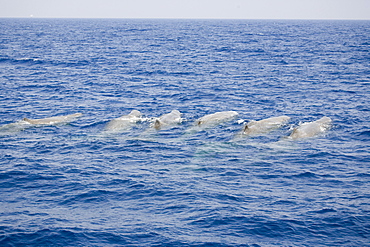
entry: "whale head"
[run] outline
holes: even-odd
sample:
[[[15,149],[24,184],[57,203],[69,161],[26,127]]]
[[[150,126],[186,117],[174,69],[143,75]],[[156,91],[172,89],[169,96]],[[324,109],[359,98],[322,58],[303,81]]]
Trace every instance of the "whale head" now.
[[[173,110],[172,109],[171,114],[175,115],[179,117],[181,117],[181,115],[182,115],[180,111],[177,110]]]
[[[330,125],[332,122],[331,118],[325,116],[320,119],[316,121],[318,123],[324,125]]]
[[[140,118],[142,115],[140,111],[136,110],[132,110],[129,114],[130,116]]]

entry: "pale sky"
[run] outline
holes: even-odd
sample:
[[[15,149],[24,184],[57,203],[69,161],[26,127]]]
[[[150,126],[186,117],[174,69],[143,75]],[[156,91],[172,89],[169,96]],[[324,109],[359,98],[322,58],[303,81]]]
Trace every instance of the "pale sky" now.
[[[355,19],[370,20],[370,0],[0,0],[0,17],[25,17],[48,18],[179,18],[234,19]]]

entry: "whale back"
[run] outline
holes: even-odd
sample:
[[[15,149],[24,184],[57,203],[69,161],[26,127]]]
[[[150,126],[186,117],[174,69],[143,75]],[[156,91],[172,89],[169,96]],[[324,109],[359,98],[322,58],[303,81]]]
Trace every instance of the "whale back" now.
[[[153,127],[158,130],[165,126],[166,126],[174,124],[181,123],[182,119],[181,118],[181,113],[177,110],[173,110],[169,113],[165,114],[154,120]]]
[[[140,112],[136,110],[132,110],[128,115],[124,115],[118,118],[112,120],[106,125],[105,130],[110,131],[119,131],[131,128],[131,126],[139,121],[142,115],[141,112]]]
[[[82,116],[82,114],[80,113],[77,113],[68,115],[61,116],[57,116],[48,118],[40,119],[34,119],[24,118],[23,120],[31,124],[50,125],[54,124],[63,123],[71,121],[76,118]]]
[[[234,111],[226,111],[222,112],[217,112],[212,114],[206,115],[202,117],[195,121],[195,125],[199,126],[204,125],[211,125],[220,123],[226,121],[230,120],[238,115],[238,113]]]
[[[304,123],[294,129],[289,137],[293,139],[297,139],[313,137],[322,133],[328,130],[331,126],[332,120],[328,117],[324,117],[320,119],[312,122],[310,122]]]
[[[165,123],[169,123],[178,122],[181,117],[181,113],[177,110],[175,110],[171,111],[171,112],[160,117],[160,120]]]
[[[273,117],[257,121],[252,120],[247,124],[245,126],[243,130],[243,133],[248,135],[265,133],[281,127],[283,125],[288,121],[290,120],[290,117],[286,116],[280,116],[276,117]]]

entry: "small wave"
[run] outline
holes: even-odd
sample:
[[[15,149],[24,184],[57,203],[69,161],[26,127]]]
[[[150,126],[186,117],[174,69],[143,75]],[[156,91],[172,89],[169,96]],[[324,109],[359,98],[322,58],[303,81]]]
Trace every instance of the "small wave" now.
[[[35,231],[14,230],[12,231],[18,233],[9,234],[5,235],[0,241],[0,246],[82,246],[124,246],[128,245],[133,246],[150,244],[150,243],[161,237],[157,233],[148,231],[150,232],[137,231],[131,234],[121,234],[114,232],[114,233],[107,231],[94,231],[82,229],[49,229],[43,229]]]
[[[188,76],[195,75],[197,74],[193,72],[181,71],[174,71],[156,70],[149,71],[143,70],[134,70],[136,71],[131,71],[130,75],[131,74],[137,76],[176,76],[174,77],[182,76]]]
[[[5,63],[11,60],[7,58],[0,58],[0,63]]]
[[[151,30],[149,29],[142,29],[136,28],[133,28],[124,30],[126,32],[145,32]]]
[[[302,173],[298,173],[300,174],[290,176],[290,178],[315,178],[318,176],[314,173],[310,172],[304,172]]]
[[[51,66],[70,67],[82,67],[90,65],[92,62],[88,60],[74,60],[76,61],[70,60],[72,61],[64,60],[51,60],[49,61],[37,58],[26,58],[28,57],[22,58],[6,58],[2,57],[4,58],[0,58],[0,63],[4,64],[21,65],[47,65]]]
[[[18,179],[20,177],[28,176],[28,173],[21,171],[8,171],[10,172],[6,172],[0,173],[0,179],[16,179],[14,178]]]
[[[72,232],[64,230],[60,231],[54,231],[47,229],[36,231],[35,232],[13,231],[18,233],[6,234],[0,241],[1,246],[48,246],[46,245],[52,246],[56,246],[60,244],[65,245],[69,243],[70,244],[74,243],[75,244],[79,242],[73,235],[75,235]]]
[[[360,173],[355,176],[366,178],[370,178],[370,174],[368,173]]]
[[[43,64],[44,62],[43,60],[36,58],[29,58],[25,57],[27,58],[0,58],[0,63],[20,64],[30,65]]]
[[[326,208],[316,211],[310,211],[315,214],[320,214],[333,213],[337,212],[337,211],[331,208]]]
[[[297,203],[298,202],[287,200],[279,200],[274,202],[270,205],[296,205]]]
[[[360,132],[355,135],[359,138],[359,140],[364,141],[369,141],[370,139],[370,130],[367,130]]]
[[[286,220],[279,220],[269,219],[262,217],[246,217],[242,216],[222,217],[215,215],[201,218],[193,221],[191,224],[199,226],[198,227],[210,229],[215,228],[220,229],[232,229],[235,234],[240,234],[244,236],[248,235],[251,236],[261,236],[269,238],[280,238],[284,239],[287,234],[290,238],[294,238],[294,236],[299,236],[300,232],[297,230],[300,228],[304,229],[302,226],[305,224],[302,222],[297,223],[297,222]]]
[[[99,189],[101,190],[93,190],[76,195],[68,198],[61,202],[62,205],[67,205],[85,203],[92,203],[103,202],[107,200],[111,197],[113,197],[118,194],[117,193],[112,191],[105,190]]]

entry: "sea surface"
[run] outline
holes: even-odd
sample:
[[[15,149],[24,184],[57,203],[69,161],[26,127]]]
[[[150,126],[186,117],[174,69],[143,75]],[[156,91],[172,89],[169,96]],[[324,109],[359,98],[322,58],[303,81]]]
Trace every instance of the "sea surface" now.
[[[370,21],[195,20],[107,19],[30,19],[0,19],[0,246],[292,246],[370,246]],[[239,134],[247,122],[282,115],[290,116],[290,121],[280,128],[262,135],[247,137]],[[293,140],[286,137],[301,123],[314,121],[325,115],[333,120],[330,130],[311,138]],[[189,131],[197,118],[220,111],[237,111],[237,118],[197,131]],[[109,132],[103,130],[109,121],[127,114],[132,110],[139,110],[143,115],[143,120],[123,131]],[[175,109],[182,113],[183,123],[158,130],[151,128],[152,120]],[[38,119],[76,113],[84,114],[69,123],[45,125],[24,125],[23,118]]]

